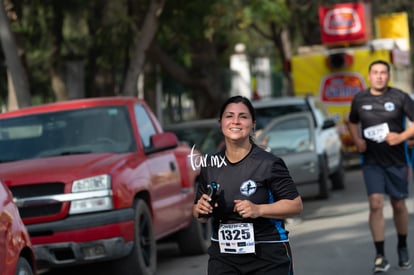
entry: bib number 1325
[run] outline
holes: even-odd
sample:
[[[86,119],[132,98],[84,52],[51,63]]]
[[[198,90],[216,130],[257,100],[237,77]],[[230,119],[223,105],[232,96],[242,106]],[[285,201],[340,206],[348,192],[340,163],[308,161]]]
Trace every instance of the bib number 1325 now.
[[[219,230],[219,239],[220,249],[222,253],[244,254],[245,253],[253,253],[255,252],[253,224],[249,223],[238,223],[234,224],[221,224]]]
[[[250,238],[250,233],[248,228],[243,228],[241,229],[228,229],[220,231],[221,237],[223,240],[232,241],[239,241],[246,240]]]

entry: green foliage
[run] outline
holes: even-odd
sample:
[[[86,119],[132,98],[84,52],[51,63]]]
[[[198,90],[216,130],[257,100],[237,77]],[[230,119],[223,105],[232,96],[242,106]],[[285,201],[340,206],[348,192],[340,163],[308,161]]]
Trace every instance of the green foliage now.
[[[53,19],[57,16],[63,16],[63,42],[60,49],[60,61],[75,59],[84,60],[87,67],[91,53],[96,54],[96,64],[99,69],[111,71],[116,79],[121,79],[130,57],[130,50],[137,37],[139,37],[141,25],[149,4],[148,0],[133,1],[127,0],[112,1],[108,0],[14,0],[8,0],[15,3],[17,18],[11,23],[20,46],[25,49],[27,65],[33,93],[49,97],[53,94],[50,87],[51,58],[53,42],[50,35],[54,28]],[[273,57],[277,51],[273,43],[253,30],[254,26],[264,31],[266,35],[270,35],[269,25],[272,24],[279,29],[288,28],[294,46],[303,44],[305,35],[312,36],[306,26],[315,26],[318,17],[317,10],[318,4],[328,4],[351,1],[326,0],[322,1],[292,0],[214,0],[200,1],[174,0],[165,2],[164,10],[160,18],[159,31],[156,39],[160,46],[171,58],[184,67],[190,69],[193,57],[198,54],[196,45],[208,40],[216,46],[218,59],[222,68],[228,68],[229,58],[236,43],[246,43],[249,56],[254,56],[264,49]],[[403,11],[408,12],[411,38],[414,36],[414,2],[410,0],[397,0],[391,1],[371,0],[373,15]],[[273,68],[281,68],[278,60],[274,59]],[[94,79],[92,74],[88,79]]]
[[[261,21],[267,23],[273,22],[278,25],[283,25],[288,23],[290,19],[290,11],[286,5],[285,0],[255,0],[253,1],[249,1],[249,5],[244,8],[245,11],[250,10],[246,14],[250,15],[253,22]]]

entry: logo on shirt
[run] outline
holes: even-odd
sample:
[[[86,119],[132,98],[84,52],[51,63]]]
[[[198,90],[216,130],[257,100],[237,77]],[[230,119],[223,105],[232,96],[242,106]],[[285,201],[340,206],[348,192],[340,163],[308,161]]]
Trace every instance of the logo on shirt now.
[[[240,192],[245,196],[249,196],[255,193],[257,189],[257,184],[253,180],[250,180],[243,182],[240,188]]]
[[[394,103],[390,102],[386,102],[384,105],[385,110],[390,112],[394,110],[395,110],[395,106]]]
[[[373,106],[371,105],[362,105],[361,109],[362,108],[364,110],[372,110],[373,108]]]

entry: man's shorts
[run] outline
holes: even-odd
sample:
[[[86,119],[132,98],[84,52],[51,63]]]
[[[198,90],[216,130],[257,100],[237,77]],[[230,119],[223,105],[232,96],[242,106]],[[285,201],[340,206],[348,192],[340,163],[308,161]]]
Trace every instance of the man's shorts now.
[[[367,194],[370,195],[375,193],[386,194],[390,196],[391,198],[399,200],[408,198],[408,188],[409,166],[398,166],[382,167],[378,165],[368,164],[362,165],[364,179],[366,187]]]

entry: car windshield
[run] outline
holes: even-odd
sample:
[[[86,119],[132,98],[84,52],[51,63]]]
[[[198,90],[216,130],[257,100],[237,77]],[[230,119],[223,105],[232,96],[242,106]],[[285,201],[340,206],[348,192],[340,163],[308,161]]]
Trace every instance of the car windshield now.
[[[277,155],[285,155],[285,154],[301,152],[312,150],[312,146],[310,134],[310,129],[309,120],[305,118],[296,118],[278,124],[273,127],[263,134],[266,138],[261,138],[261,144],[268,146],[273,153]]]
[[[26,159],[46,157],[63,155],[97,153],[123,153],[137,150],[134,142],[130,121],[125,107],[113,106],[101,107],[89,108],[29,115],[13,118],[0,120],[0,162],[6,162]]]
[[[283,105],[279,106],[271,106],[265,107],[255,108],[256,116],[256,129],[261,129],[263,128],[273,119],[284,115],[296,113],[307,111],[310,111],[309,107],[304,103],[302,104]]]

